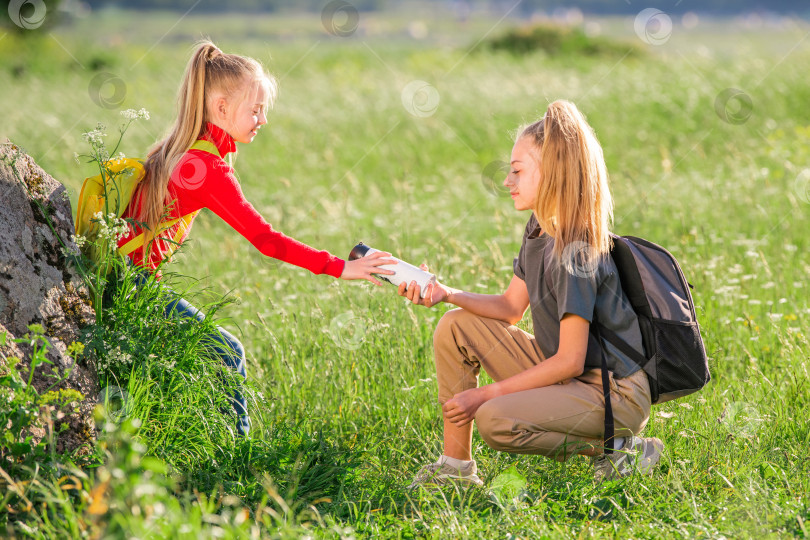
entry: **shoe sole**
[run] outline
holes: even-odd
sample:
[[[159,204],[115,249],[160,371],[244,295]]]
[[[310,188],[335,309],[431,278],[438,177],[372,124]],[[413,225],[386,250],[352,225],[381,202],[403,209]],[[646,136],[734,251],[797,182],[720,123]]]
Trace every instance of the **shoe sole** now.
[[[457,485],[463,487],[483,487],[483,483],[480,479],[474,480],[467,477],[462,477],[447,475],[439,475],[428,481],[410,484],[406,489],[415,489],[421,486],[424,487],[438,488],[450,485]]]
[[[640,467],[638,470],[641,474],[650,475],[659,462],[664,450],[664,444],[660,439],[656,438],[649,438],[648,441],[654,448],[654,453],[650,458],[650,462],[643,471]]]
[[[595,473],[594,478],[598,483],[606,480],[630,476],[634,473],[645,475],[651,475],[654,469],[659,462],[664,449],[664,444],[659,438],[646,438],[647,443],[653,447],[654,451],[648,460],[650,460],[643,468],[634,464],[633,468],[626,472],[620,472],[616,466],[611,467],[609,471],[599,474]]]

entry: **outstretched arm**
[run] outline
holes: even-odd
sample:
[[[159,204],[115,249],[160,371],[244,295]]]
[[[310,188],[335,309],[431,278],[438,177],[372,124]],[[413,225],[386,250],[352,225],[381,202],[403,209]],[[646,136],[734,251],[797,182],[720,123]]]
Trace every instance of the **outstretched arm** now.
[[[371,274],[394,274],[390,271],[376,268],[381,265],[396,264],[387,253],[357,261],[347,262],[323,250],[317,250],[276,230],[270,225],[244,196],[232,169],[223,161],[200,153],[199,158],[207,163],[206,175],[204,185],[187,190],[186,197],[199,199],[200,205],[210,209],[249,241],[263,254],[309,270],[316,274],[326,274],[345,279],[365,279],[378,285],[381,283]],[[179,188],[187,187],[179,181]]]
[[[504,294],[482,294],[465,292],[439,283],[428,285],[424,299],[420,294],[420,286],[413,282],[406,288],[404,283],[399,286],[399,294],[409,299],[414,303],[430,307],[440,302],[450,303],[480,316],[501,320],[510,324],[515,324],[521,320],[529,304],[529,296],[525,282],[514,275]],[[422,264],[422,270],[427,270],[426,266]]]

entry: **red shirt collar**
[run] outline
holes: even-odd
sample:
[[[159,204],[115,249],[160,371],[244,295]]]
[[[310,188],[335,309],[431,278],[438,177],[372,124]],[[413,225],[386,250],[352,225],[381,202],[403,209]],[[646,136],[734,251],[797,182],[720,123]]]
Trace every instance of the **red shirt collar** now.
[[[200,138],[207,140],[215,144],[219,152],[221,157],[223,157],[228,153],[237,151],[234,139],[224,130],[218,126],[210,122],[206,122],[205,128]]]

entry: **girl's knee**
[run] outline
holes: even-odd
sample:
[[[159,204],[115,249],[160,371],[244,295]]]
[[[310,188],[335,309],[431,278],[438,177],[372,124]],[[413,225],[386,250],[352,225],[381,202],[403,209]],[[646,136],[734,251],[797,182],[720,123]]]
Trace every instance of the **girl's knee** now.
[[[504,415],[496,403],[492,400],[483,404],[476,413],[475,417],[475,421],[479,434],[489,447],[498,451],[515,451],[514,434],[511,428],[512,424],[512,420]]]
[[[221,327],[217,327],[221,338],[221,342],[223,346],[223,359],[227,365],[233,368],[244,377],[246,377],[246,359],[244,347],[237,338]]]
[[[434,332],[434,346],[440,343],[454,340],[454,329],[467,326],[478,317],[470,312],[461,308],[456,308],[445,313],[440,320]]]
[[[445,313],[441,318],[435,329],[433,339],[434,345],[441,342],[445,341],[448,337],[452,337],[452,331],[453,319],[457,318],[456,312],[461,311],[461,308],[456,308]]]
[[[544,430],[539,426],[520,426],[511,408],[501,406],[497,398],[484,403],[477,412],[475,419],[479,434],[488,446],[497,451],[524,454],[532,454],[541,455],[564,462],[573,452],[566,452],[561,443],[566,436]]]

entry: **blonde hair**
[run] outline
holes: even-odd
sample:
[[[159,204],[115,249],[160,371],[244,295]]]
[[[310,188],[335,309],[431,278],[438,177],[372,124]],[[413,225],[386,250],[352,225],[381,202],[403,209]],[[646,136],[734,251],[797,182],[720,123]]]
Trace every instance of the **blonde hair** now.
[[[144,163],[145,174],[138,187],[138,197],[141,203],[136,220],[146,226],[149,242],[144,251],[145,260],[149,259],[155,237],[160,233],[158,229],[172,203],[168,189],[172,172],[195,141],[203,135],[208,120],[210,100],[217,94],[223,95],[228,99],[245,99],[249,90],[261,84],[267,90],[268,104],[271,108],[277,95],[277,81],[270,75],[266,73],[260,63],[251,58],[224,53],[210,41],[203,41],[198,44],[187,65],[178,94],[177,102],[178,116],[168,135],[151,148]]]
[[[542,229],[555,239],[554,253],[561,257],[566,247],[583,243],[589,246],[588,252],[600,257],[608,254],[611,248],[610,228],[613,220],[613,204],[608,182],[608,176],[602,149],[593,130],[577,107],[568,101],[559,100],[550,104],[544,116],[539,120],[519,130],[518,140],[526,138],[533,142],[532,154],[538,165],[541,177],[538,187],[537,202],[534,212]]]

